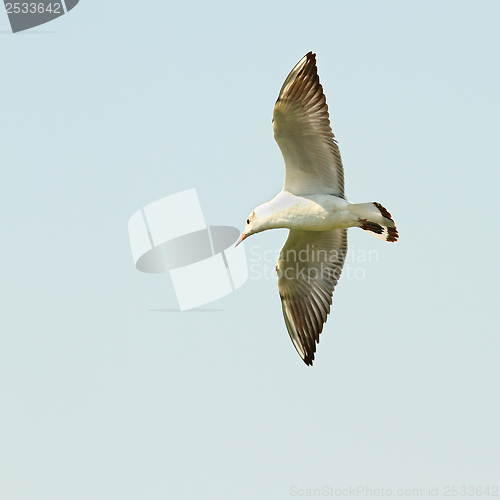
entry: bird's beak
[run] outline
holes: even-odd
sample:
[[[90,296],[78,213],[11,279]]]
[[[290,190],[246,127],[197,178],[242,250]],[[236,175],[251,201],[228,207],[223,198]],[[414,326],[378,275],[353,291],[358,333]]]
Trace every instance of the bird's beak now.
[[[244,232],[236,243],[235,246],[236,248],[247,236],[246,232],[245,234]]]

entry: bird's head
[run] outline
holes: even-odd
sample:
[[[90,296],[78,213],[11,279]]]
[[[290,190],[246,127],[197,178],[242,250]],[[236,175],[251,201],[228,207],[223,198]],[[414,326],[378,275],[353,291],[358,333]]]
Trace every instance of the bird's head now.
[[[247,217],[246,221],[246,225],[243,233],[234,246],[237,246],[246,238],[251,235],[265,230],[270,228],[268,225],[268,219],[265,204],[258,207]]]

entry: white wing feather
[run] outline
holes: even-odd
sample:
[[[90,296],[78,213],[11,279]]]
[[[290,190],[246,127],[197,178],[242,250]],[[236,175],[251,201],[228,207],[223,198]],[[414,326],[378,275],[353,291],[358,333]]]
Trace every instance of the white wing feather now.
[[[274,136],[284,158],[286,170],[284,190],[296,195],[319,194],[331,194],[344,198],[344,176],[340,152],[331,129],[326,101],[317,72],[315,54],[310,52],[298,63],[288,76],[283,85],[273,111],[273,122]]]
[[[347,229],[336,229],[329,231],[303,231],[291,230],[287,239],[280,253],[280,257],[277,264],[278,283],[285,322],[292,341],[297,351],[307,365],[312,365],[313,360],[320,334],[327,319],[332,301],[332,294],[340,276],[347,252]]]

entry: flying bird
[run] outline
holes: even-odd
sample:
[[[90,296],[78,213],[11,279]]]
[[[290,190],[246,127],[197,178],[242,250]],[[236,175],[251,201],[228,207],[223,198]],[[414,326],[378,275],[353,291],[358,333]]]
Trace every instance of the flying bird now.
[[[273,110],[273,123],[274,137],[283,155],[286,171],[283,189],[274,199],[257,207],[247,218],[245,229],[236,246],[249,236],[268,229],[289,228],[288,238],[281,250],[276,269],[284,319],[290,337],[298,353],[307,365],[312,365],[319,337],[330,311],[333,292],[341,273],[347,253],[347,227],[358,227],[383,240],[393,242],[398,240],[398,231],[390,213],[378,202],[354,204],[347,201],[344,191],[344,177],[340,151],[330,125],[328,109],[317,71],[315,54],[309,52],[294,67],[284,82]]]

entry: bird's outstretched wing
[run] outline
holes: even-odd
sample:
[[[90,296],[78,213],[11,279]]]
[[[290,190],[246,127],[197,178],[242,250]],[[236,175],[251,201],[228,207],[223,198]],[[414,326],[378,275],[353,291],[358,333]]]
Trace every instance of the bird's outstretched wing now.
[[[289,235],[280,253],[280,257],[277,264],[278,283],[285,322],[292,341],[298,353],[307,365],[312,365],[319,337],[330,311],[333,291],[341,274],[347,251],[347,229],[335,229],[328,231],[306,231],[290,230]]]
[[[317,72],[315,53],[309,52],[292,70],[283,85],[273,111],[273,122],[274,136],[284,158],[286,170],[284,190],[296,195],[319,194],[332,194],[344,198],[344,179],[343,168],[339,149],[330,126],[328,107]]]

